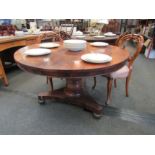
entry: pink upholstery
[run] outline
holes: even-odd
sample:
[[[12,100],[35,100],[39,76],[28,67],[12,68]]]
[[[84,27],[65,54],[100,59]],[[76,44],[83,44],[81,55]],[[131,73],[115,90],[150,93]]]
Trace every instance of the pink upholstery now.
[[[124,66],[118,70],[110,74],[110,77],[114,79],[121,78],[126,78],[128,75],[131,68],[132,70],[132,66],[129,70],[129,67],[126,65]]]

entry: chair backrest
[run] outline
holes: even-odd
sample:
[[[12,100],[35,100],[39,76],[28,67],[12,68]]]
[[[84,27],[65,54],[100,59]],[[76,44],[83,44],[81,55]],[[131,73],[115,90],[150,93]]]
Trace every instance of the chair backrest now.
[[[53,41],[62,41],[62,40],[61,36],[57,33],[53,33],[52,37],[53,35]]]
[[[130,41],[134,42],[136,47],[134,48],[136,49],[132,55],[131,54],[128,62],[130,63],[128,63],[129,67],[132,66],[135,60],[138,56],[142,49],[144,43],[144,39],[142,35],[136,34],[124,34],[120,36],[116,42],[116,45],[122,48],[125,48],[124,43],[128,41]]]
[[[130,33],[128,32],[124,32],[126,33],[121,34],[117,40],[116,39],[115,45],[119,46],[118,45],[118,44],[122,37],[123,37],[128,34]]]
[[[61,31],[60,30],[59,34],[62,40],[71,39],[71,34],[70,36],[67,32]]]
[[[60,35],[59,34],[59,33],[53,31],[52,33],[47,33],[46,35],[46,33],[41,35],[41,38],[42,42],[48,42],[50,38],[50,41],[54,42],[52,41],[56,42],[54,41],[62,41],[62,39]]]

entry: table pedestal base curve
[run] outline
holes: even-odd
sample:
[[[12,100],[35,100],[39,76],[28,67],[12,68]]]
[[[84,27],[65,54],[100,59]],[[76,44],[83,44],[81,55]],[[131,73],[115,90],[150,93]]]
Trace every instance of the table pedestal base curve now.
[[[64,88],[59,89],[52,91],[41,93],[38,96],[38,100],[41,101],[40,104],[43,100],[44,101],[47,99],[53,99],[65,102],[66,103],[68,103],[79,106],[85,109],[86,110],[99,115],[102,115],[103,110],[103,106],[99,105],[89,94],[84,91],[84,79],[80,78],[67,78],[66,81],[66,87]]]

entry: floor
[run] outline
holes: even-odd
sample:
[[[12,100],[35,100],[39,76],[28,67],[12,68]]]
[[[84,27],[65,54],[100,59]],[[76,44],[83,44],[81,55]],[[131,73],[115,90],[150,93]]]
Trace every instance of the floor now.
[[[112,102],[110,106],[105,108],[103,117],[100,119],[94,119],[91,113],[85,111],[81,108],[59,102],[52,101],[48,101],[46,105],[39,105],[37,101],[37,93],[48,89],[45,77],[36,75],[21,71],[19,68],[12,71],[8,72],[8,76],[10,84],[8,87],[4,87],[0,82],[0,134],[21,134],[25,135],[30,134],[37,134],[41,135],[54,134],[68,134],[73,135],[80,134],[84,135],[93,134],[101,135],[100,134],[155,134],[155,84],[154,80],[155,76],[155,60],[146,59],[142,53],[135,62],[133,74],[130,84],[129,90],[130,96],[125,98],[125,80],[117,80],[118,86],[112,90]],[[93,78],[88,78],[86,82],[88,91],[99,103],[104,105],[106,93],[106,80],[102,77],[97,77],[97,86],[95,90],[90,89],[93,84]],[[60,79],[54,78],[54,88],[59,88],[65,85],[65,81]]]

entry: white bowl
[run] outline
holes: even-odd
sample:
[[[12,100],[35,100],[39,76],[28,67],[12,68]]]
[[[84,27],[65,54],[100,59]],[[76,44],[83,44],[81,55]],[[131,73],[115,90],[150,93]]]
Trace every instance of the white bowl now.
[[[65,40],[64,43],[64,47],[68,49],[69,50],[74,51],[78,51],[83,50],[86,46],[86,41],[84,40]]]

